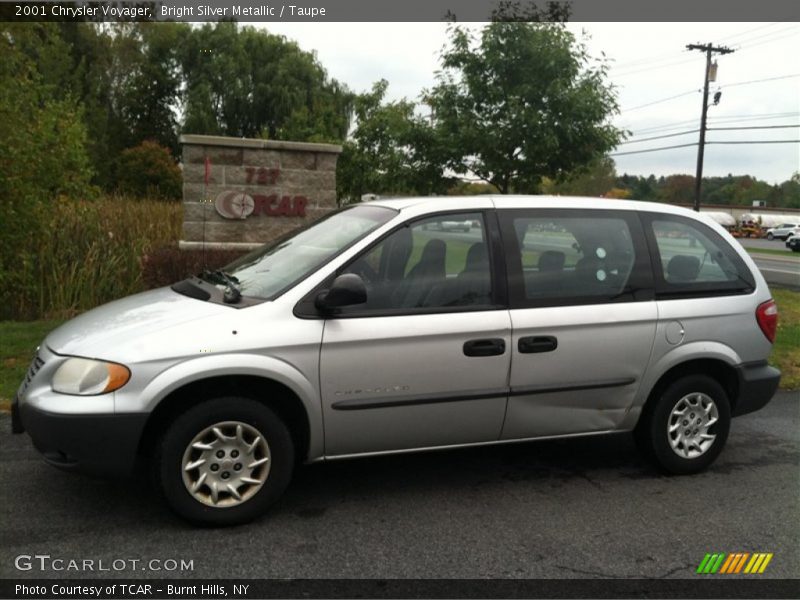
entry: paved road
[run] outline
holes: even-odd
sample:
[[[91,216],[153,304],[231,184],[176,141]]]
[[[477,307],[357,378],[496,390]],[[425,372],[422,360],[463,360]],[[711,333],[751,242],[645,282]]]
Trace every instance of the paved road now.
[[[301,467],[285,498],[270,515],[251,525],[224,530],[194,529],[174,517],[151,496],[132,483],[107,483],[57,471],[41,462],[26,437],[8,434],[8,417],[1,419],[0,470],[4,516],[0,525],[0,577],[82,576],[72,572],[16,572],[13,562],[19,554],[48,554],[54,557],[111,561],[117,559],[194,559],[194,577],[353,577],[357,578],[448,577],[690,577],[706,552],[761,551],[775,553],[765,577],[800,577],[800,394],[783,392],[762,411],[735,420],[727,449],[708,473],[682,478],[660,476],[639,458],[628,435],[349,461]],[[164,573],[125,570],[119,576],[158,576]]]
[[[751,255],[762,274],[769,284],[777,284],[793,288],[800,287],[800,261],[796,258],[787,258],[776,256],[755,254]]]
[[[778,240],[773,240],[750,238],[737,238],[740,243],[746,248],[757,249],[766,249],[783,251],[790,257],[793,253],[790,249],[786,248],[784,241]]]

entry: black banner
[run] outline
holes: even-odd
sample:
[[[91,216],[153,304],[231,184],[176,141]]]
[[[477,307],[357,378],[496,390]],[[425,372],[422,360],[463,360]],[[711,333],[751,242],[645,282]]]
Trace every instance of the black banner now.
[[[401,579],[371,580],[335,579],[304,579],[282,580],[250,579],[210,580],[182,579],[141,580],[119,579],[87,579],[37,580],[5,579],[0,586],[0,597],[10,599],[59,598],[63,599],[122,598],[149,599],[296,598],[602,598],[758,598],[795,599],[800,598],[800,579],[727,578],[710,576],[700,576],[690,579],[519,579],[423,579],[419,580]]]
[[[799,21],[800,15],[795,0],[683,0],[660,2],[636,0],[474,0],[467,2],[460,0],[291,0],[287,3],[256,0],[168,0],[149,2],[112,1],[108,2],[68,2],[47,0],[18,2],[13,0],[0,0],[0,21],[181,21],[194,22],[229,20],[248,22],[435,22],[443,21],[482,22],[498,19],[509,20],[543,20],[554,14],[561,15],[574,22],[642,22]]]

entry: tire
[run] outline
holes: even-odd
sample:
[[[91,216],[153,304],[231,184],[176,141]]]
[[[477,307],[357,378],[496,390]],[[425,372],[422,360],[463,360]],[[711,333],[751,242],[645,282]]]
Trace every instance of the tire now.
[[[218,397],[197,404],[178,416],[166,430],[157,447],[153,464],[154,475],[169,506],[180,516],[194,523],[221,526],[245,523],[259,516],[280,497],[290,481],[294,464],[294,445],[288,428],[274,412],[259,402],[245,397]],[[185,466],[205,462],[191,470]]]
[[[766,237],[767,237],[768,240],[773,240],[774,236],[772,232],[768,233]]]
[[[724,447],[730,429],[731,413],[729,400],[725,391],[717,381],[704,375],[689,375],[674,381],[658,396],[648,401],[635,431],[636,444],[653,462],[665,472],[680,475],[697,473],[707,468],[718,456]],[[686,418],[682,420],[672,412],[686,408]],[[691,433],[687,443],[682,442],[687,430]],[[677,431],[668,432],[668,427],[678,424]],[[717,418],[706,430],[705,421]],[[713,441],[703,437],[705,428],[705,435],[714,435]]]

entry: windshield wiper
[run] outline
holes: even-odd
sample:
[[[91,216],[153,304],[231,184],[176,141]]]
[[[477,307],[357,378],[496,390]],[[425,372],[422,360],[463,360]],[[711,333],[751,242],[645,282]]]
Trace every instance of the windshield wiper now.
[[[242,296],[239,281],[236,277],[221,270],[210,270],[206,269],[201,273],[200,277],[214,283],[226,286],[222,296],[225,303],[235,304],[239,302]]]

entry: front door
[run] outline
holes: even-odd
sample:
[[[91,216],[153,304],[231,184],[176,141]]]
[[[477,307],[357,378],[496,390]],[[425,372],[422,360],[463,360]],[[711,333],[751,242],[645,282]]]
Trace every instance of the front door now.
[[[431,216],[396,229],[341,271],[360,274],[367,285],[368,303],[343,310],[342,314],[325,322],[320,361],[320,375],[327,456],[454,445],[499,439],[505,412],[510,358],[511,328],[508,310],[498,302],[493,277],[492,260],[498,250],[490,243],[483,212]]]

